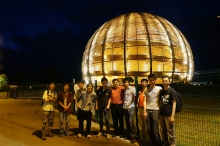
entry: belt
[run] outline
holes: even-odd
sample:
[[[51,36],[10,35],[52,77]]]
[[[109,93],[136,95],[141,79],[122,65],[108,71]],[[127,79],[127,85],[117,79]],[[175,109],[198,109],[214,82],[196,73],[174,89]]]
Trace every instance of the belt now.
[[[138,108],[144,109],[144,107],[138,106]]]

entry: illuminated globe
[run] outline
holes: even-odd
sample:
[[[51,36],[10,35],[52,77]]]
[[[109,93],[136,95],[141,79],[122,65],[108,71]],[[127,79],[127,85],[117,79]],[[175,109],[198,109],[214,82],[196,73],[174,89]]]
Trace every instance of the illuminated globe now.
[[[151,73],[156,74],[158,78],[157,83],[162,83],[162,77],[167,75],[167,76],[171,77],[173,82],[190,82],[194,71],[194,66],[193,55],[189,44],[183,34],[175,26],[165,19],[161,17],[147,13],[131,13],[118,16],[108,21],[98,28],[89,40],[85,48],[82,60],[82,75],[85,81],[89,82],[89,81],[93,82],[97,80],[99,84],[103,76],[107,77],[110,81],[114,78],[118,78],[120,79],[129,76],[133,77],[138,76],[139,83],[142,78],[146,78]]]

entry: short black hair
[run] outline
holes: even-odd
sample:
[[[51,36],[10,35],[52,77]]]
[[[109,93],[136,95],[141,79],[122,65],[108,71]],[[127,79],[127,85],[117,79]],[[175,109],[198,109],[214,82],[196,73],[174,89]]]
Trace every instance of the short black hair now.
[[[63,86],[68,85],[69,87],[69,83],[68,82],[65,82],[64,81]]]
[[[104,76],[101,80],[101,82],[105,81],[108,82],[108,79],[105,77]]]
[[[150,78],[154,78],[156,81],[157,78],[155,74],[150,74],[148,77],[148,81]]]
[[[142,78],[144,79],[141,79],[141,84],[144,80],[145,81],[148,83],[148,80],[146,78]]]
[[[127,77],[122,80],[124,85],[125,82],[128,82],[130,86],[130,82],[133,82],[133,78],[129,77]]]
[[[54,81],[50,81],[48,85],[55,84],[55,82]]]
[[[168,78],[169,82],[170,81],[170,77],[168,76],[164,76],[163,78],[162,76],[162,81],[164,78]]]
[[[84,80],[81,80],[77,83],[79,84],[80,83],[84,84],[85,83]]]
[[[92,85],[92,89],[93,88],[93,84],[92,83],[88,83],[87,85],[87,89],[89,85]]]
[[[117,78],[115,78],[112,80],[112,84],[113,83],[116,81],[120,82],[119,81]]]

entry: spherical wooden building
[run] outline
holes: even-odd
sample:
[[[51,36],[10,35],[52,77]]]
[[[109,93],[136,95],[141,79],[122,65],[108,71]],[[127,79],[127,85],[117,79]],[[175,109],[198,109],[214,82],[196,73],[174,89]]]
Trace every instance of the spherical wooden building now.
[[[100,81],[103,76],[106,76],[110,81],[114,78],[123,78],[126,76],[138,76],[138,79],[145,78],[151,73],[156,74],[158,78],[157,83],[161,83],[161,78],[166,75],[171,77],[173,82],[181,82],[185,81],[188,82],[191,80],[194,70],[194,64],[192,52],[189,44],[183,34],[175,26],[165,19],[161,17],[147,13],[130,13],[118,16],[104,23],[101,27],[97,29],[88,42],[85,49],[82,60],[82,75],[85,80],[94,82],[94,80]]]

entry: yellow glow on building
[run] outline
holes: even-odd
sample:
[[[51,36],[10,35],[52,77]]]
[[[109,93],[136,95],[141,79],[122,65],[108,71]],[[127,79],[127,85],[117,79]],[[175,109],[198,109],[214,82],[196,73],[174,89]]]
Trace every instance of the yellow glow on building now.
[[[147,13],[130,13],[118,16],[108,21],[98,28],[89,40],[84,51],[82,62],[82,70],[84,79],[92,81],[97,80],[99,83],[102,76],[107,76],[110,82],[113,78],[123,78],[126,76],[138,76],[140,81],[144,77],[146,78],[151,73],[158,75],[158,83],[161,83],[161,77],[167,75],[171,77],[174,82],[190,81],[194,71],[194,64],[192,52],[189,44],[183,34],[175,26],[165,19],[161,17]]]

